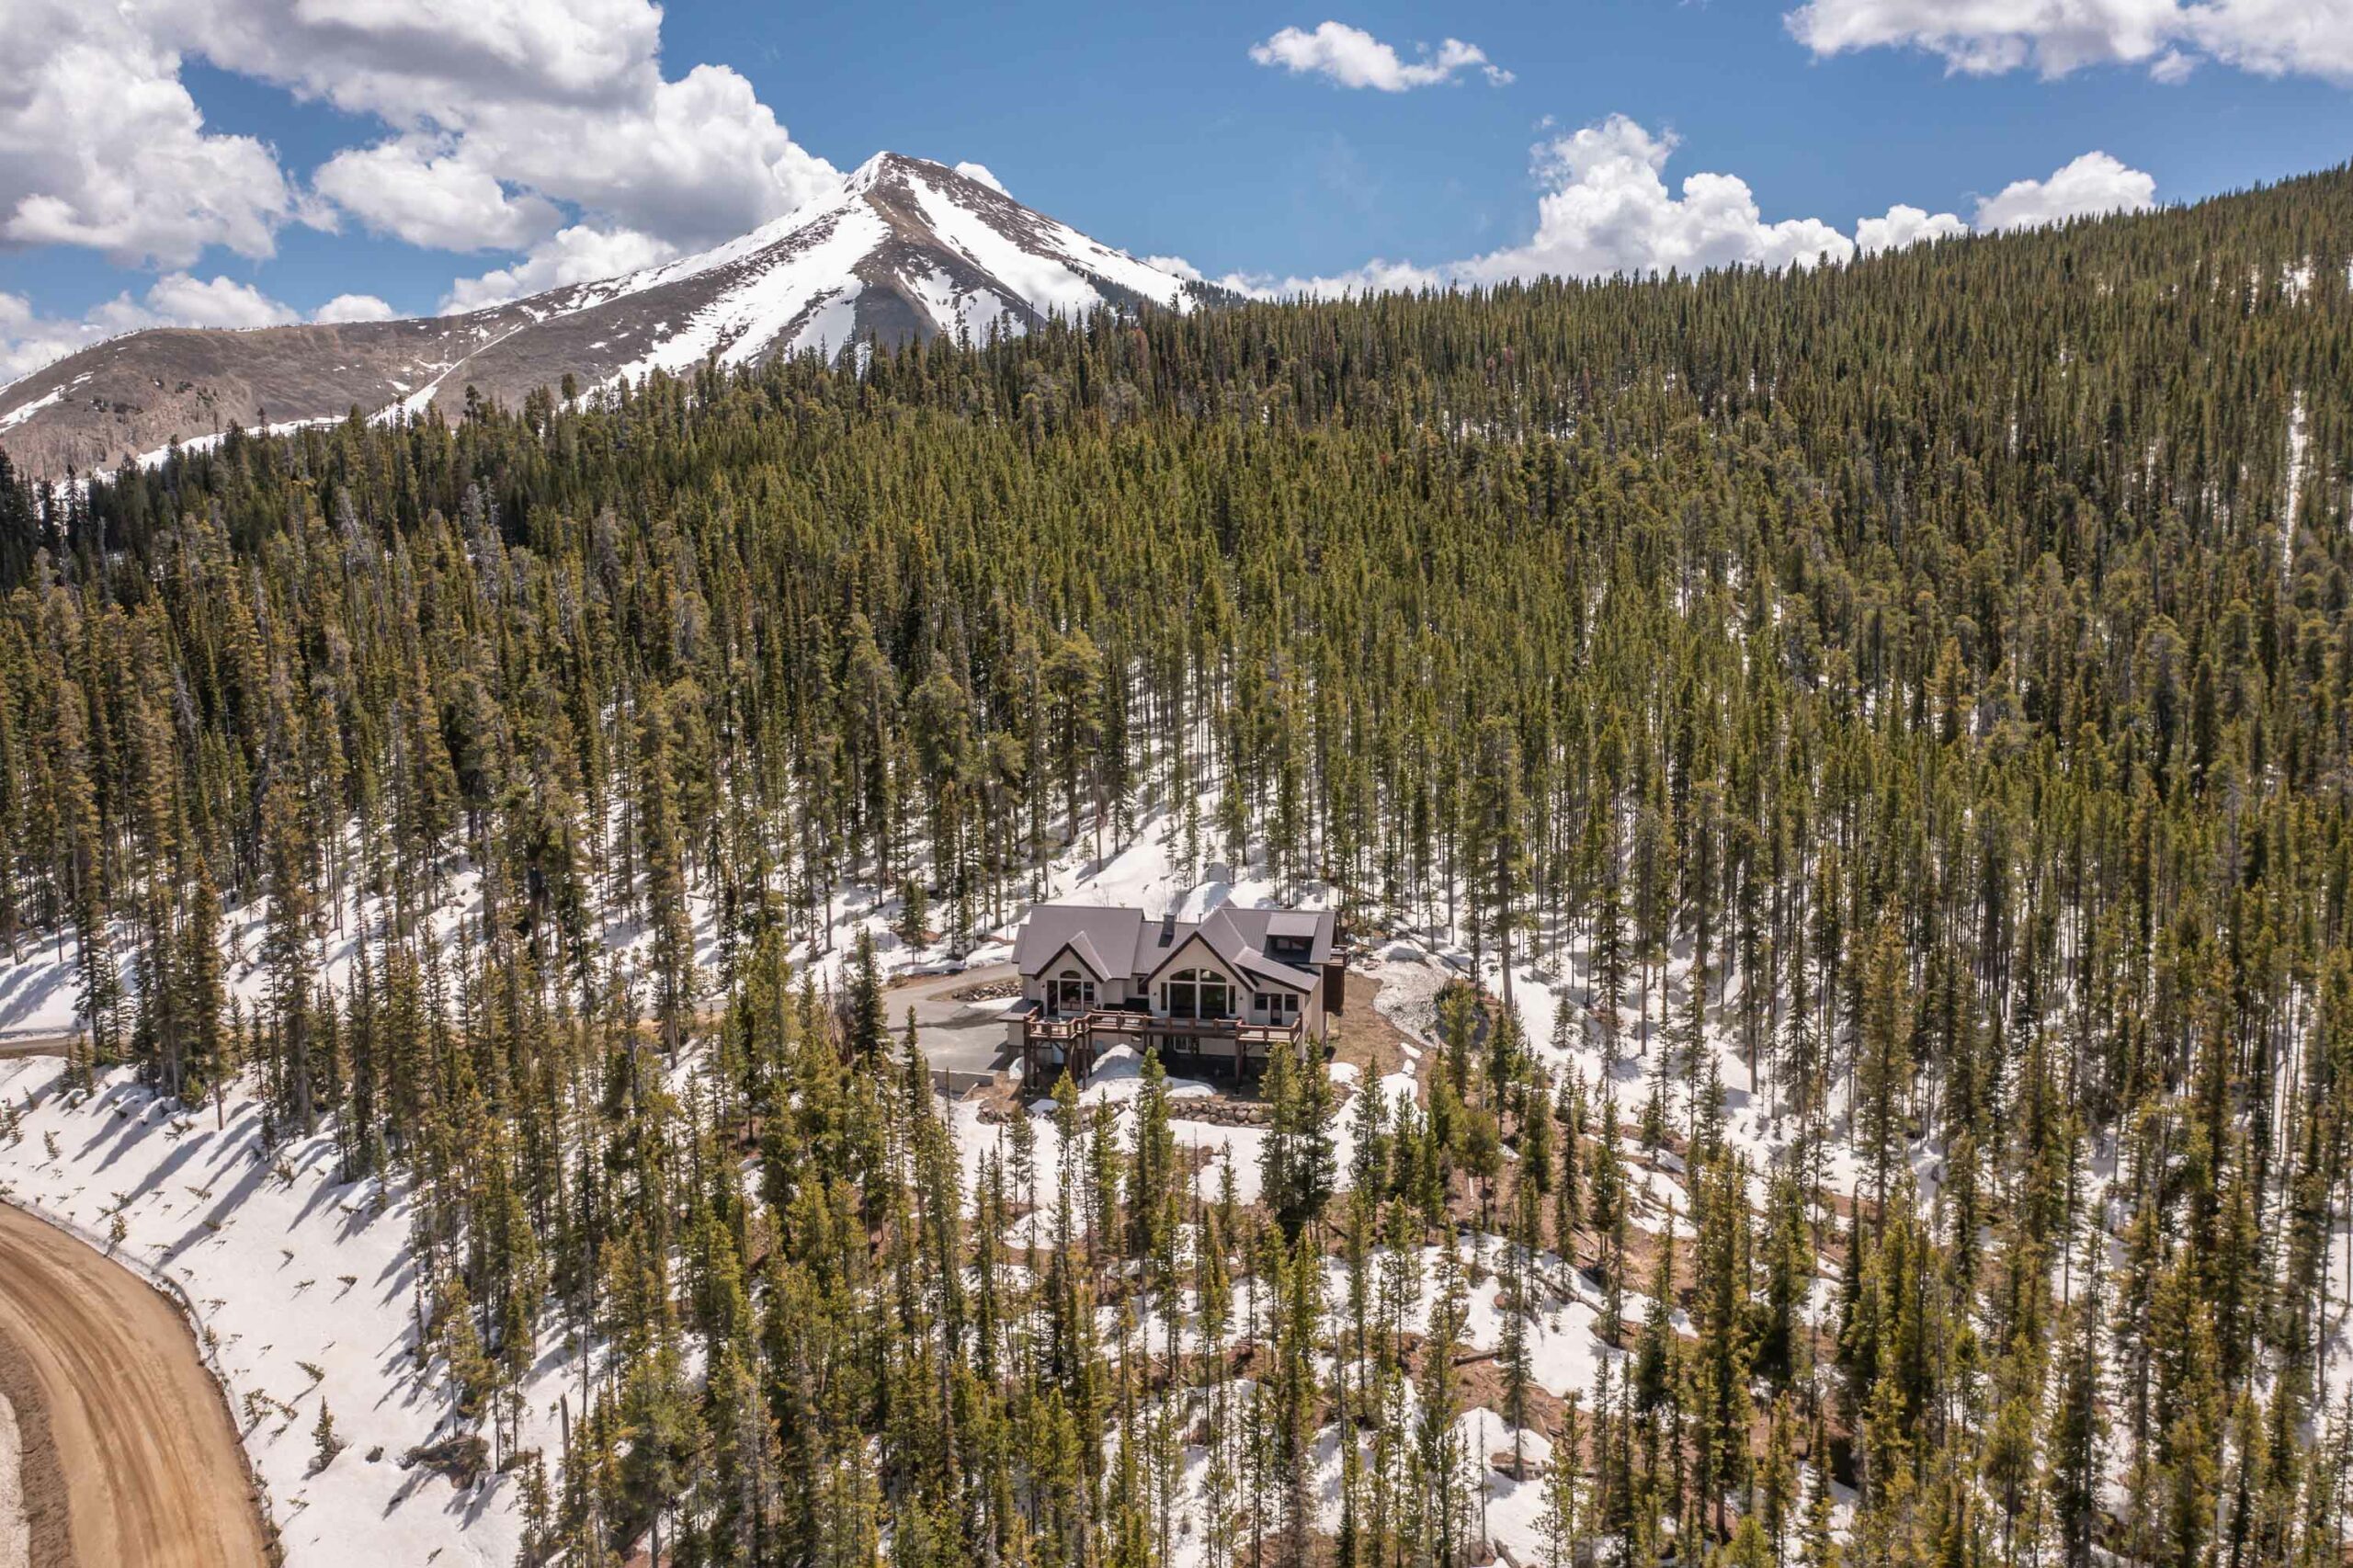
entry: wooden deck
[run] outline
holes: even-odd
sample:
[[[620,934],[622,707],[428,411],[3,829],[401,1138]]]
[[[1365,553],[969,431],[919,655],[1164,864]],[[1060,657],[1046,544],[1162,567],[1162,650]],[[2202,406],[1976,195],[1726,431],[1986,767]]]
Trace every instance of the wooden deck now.
[[[1021,1047],[1025,1082],[1036,1083],[1041,1048],[1060,1048],[1063,1065],[1084,1083],[1103,1046],[1123,1040],[1133,1040],[1141,1049],[1159,1048],[1166,1062],[1225,1064],[1238,1079],[1248,1067],[1262,1066],[1268,1052],[1278,1045],[1296,1046],[1304,1034],[1304,1017],[1284,1026],[1259,1024],[1245,1019],[1178,1019],[1113,1008],[1098,1008],[1070,1017],[1034,1017],[1024,1021]]]

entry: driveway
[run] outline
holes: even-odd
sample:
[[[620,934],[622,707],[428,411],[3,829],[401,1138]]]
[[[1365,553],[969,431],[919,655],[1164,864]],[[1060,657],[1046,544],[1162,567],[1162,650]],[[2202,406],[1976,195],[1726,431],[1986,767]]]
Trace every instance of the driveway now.
[[[972,987],[1018,980],[1017,971],[1011,963],[985,965],[954,974],[918,977],[892,985],[884,999],[893,1031],[903,1028],[910,1006],[914,1009],[919,1043],[932,1069],[967,1074],[992,1073],[1006,1059],[1005,1011],[1009,1002],[972,1003],[958,1000],[954,994]]]

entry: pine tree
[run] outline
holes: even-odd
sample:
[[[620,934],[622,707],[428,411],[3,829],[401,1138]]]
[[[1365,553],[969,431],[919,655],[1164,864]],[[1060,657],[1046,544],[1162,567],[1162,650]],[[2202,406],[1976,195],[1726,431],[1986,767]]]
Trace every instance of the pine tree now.
[[[1874,937],[1862,980],[1863,1009],[1857,1052],[1855,1101],[1859,1107],[1859,1141],[1870,1165],[1873,1203],[1882,1214],[1887,1205],[1891,1174],[1900,1154],[1905,1129],[1912,1068],[1910,1045],[1911,1017],[1906,958],[1901,935],[1893,920],[1883,920]]]
[[[313,1457],[311,1470],[313,1474],[327,1469],[347,1445],[339,1437],[327,1402],[322,1396],[317,1418],[313,1428]]]

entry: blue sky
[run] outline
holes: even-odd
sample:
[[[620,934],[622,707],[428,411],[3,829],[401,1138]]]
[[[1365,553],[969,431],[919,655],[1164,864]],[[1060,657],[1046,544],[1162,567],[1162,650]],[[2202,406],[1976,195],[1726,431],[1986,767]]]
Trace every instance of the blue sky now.
[[[796,137],[839,164],[879,147],[988,165],[1023,199],[1136,254],[1177,252],[1212,271],[1334,272],[1376,255],[1433,262],[1526,238],[1536,218],[1528,155],[1546,116],[1573,128],[1619,112],[1682,139],[1668,177],[1713,169],[1746,179],[1768,218],[1812,215],[1844,224],[1902,201],[1942,210],[2098,148],[2156,176],[2161,199],[2187,198],[2329,165],[2353,154],[2353,97],[2341,85],[2208,67],[2168,87],[2132,69],[2083,69],[2053,82],[2028,70],[1997,76],[1951,75],[1934,55],[1884,50],[1817,60],[1788,33],[1781,5],[1628,0],[1548,6],[1353,6],[1336,16],[1402,50],[1452,35],[1474,42],[1517,79],[1499,90],[1471,80],[1400,94],[1347,89],[1251,64],[1245,50],[1286,24],[1313,28],[1326,14],[1246,4],[1148,9],[1097,18],[1087,6],[1052,6],[1017,40],[998,23],[915,7],[827,6],[771,27],[744,28],[733,6],[692,0],[672,9],[667,31],[679,44],[733,62],[790,114]],[[888,70],[840,69],[882,51]]]
[[[1225,3],[1123,10],[1059,3],[1014,8],[629,0],[339,0],[332,31],[293,0],[10,0],[29,10],[0,85],[0,380],[96,334],[165,320],[246,324],[334,314],[426,313],[696,249],[778,214],[879,149],[985,165],[1019,199],[1121,248],[1260,283],[1407,281],[1688,262],[1807,260],[1900,203],[1943,216],[1926,232],[2199,196],[2328,165],[2353,152],[2353,0],[1813,0],[1810,6],[1596,0],[1567,6],[1352,5],[1341,12]],[[2098,151],[2109,159],[1990,210],[1977,204]],[[1696,174],[1723,175],[1703,204],[1682,187]]]

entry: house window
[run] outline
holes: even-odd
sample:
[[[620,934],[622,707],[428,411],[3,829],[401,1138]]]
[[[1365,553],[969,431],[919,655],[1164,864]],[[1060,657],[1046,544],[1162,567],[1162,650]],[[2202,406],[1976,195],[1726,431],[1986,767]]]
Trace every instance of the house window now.
[[[1220,1019],[1229,1016],[1232,1009],[1232,991],[1223,976],[1211,970],[1188,970],[1176,971],[1162,988],[1164,1010],[1172,1018]]]
[[[1268,1023],[1279,1026],[1289,1025],[1298,1016],[1299,997],[1294,994],[1283,992],[1256,994],[1254,1004],[1260,1016]]]
[[[1093,982],[1074,970],[1065,970],[1059,974],[1052,983],[1051,998],[1054,1010],[1059,1013],[1077,1014],[1091,1008],[1095,1002],[1096,991]]]

